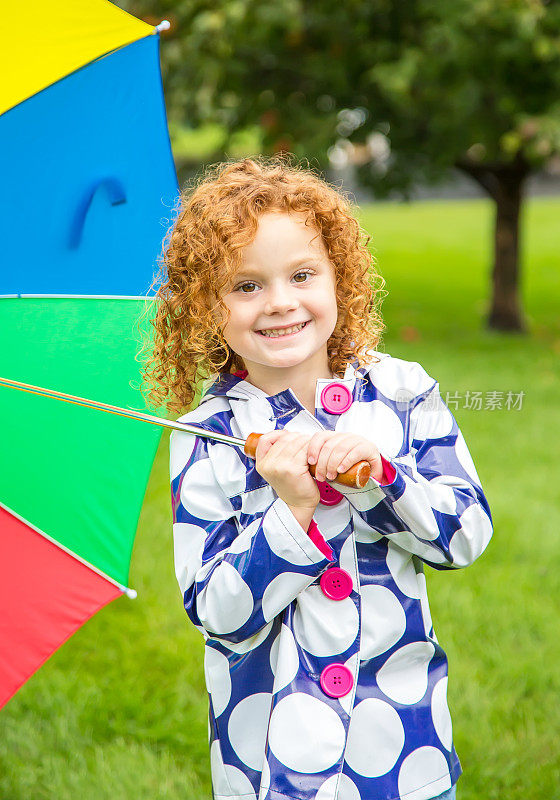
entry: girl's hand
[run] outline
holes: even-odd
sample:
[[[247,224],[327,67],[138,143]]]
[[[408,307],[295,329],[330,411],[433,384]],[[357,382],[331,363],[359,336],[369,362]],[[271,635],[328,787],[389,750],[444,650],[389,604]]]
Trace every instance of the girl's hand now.
[[[378,448],[369,440],[357,434],[341,433],[330,431],[322,431],[313,435],[308,445],[308,464],[315,464],[315,477],[316,481],[334,480],[339,472],[344,472],[357,462],[365,460],[370,463],[372,470],[371,476],[381,483],[383,475],[383,466]]]
[[[269,483],[281,498],[291,507],[314,510],[319,502],[320,496],[316,481],[309,471],[308,456],[308,444],[313,435],[307,434],[298,434],[281,429],[260,435],[256,450],[256,469]]]

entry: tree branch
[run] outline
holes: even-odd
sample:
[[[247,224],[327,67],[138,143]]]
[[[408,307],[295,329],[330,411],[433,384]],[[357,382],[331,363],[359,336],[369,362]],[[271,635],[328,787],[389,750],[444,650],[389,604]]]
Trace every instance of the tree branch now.
[[[497,161],[480,163],[475,162],[465,156],[458,157],[454,163],[455,167],[465,172],[482,186],[492,199],[497,201],[504,182],[509,179],[518,182],[524,179],[530,171],[530,167],[521,153],[517,153],[514,161],[510,163]]]

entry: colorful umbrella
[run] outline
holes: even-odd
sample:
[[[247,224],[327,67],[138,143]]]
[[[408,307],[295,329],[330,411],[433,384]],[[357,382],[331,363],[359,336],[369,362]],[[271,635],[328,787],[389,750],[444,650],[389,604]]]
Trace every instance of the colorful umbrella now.
[[[86,3],[34,0],[21,6],[0,2],[7,31],[0,54],[0,151],[5,156],[0,187],[2,267],[0,279],[0,374],[16,380],[55,387],[63,391],[96,399],[109,397],[122,406],[137,407],[142,398],[133,383],[138,377],[139,321],[179,190],[170,147],[160,73],[159,30],[135,18],[105,0],[90,0]],[[127,588],[131,552],[144,493],[162,431],[155,426],[138,426],[129,420],[3,388],[0,392],[1,445],[0,454],[0,706],[4,704],[38,667],[97,610],[123,593],[136,594]]]

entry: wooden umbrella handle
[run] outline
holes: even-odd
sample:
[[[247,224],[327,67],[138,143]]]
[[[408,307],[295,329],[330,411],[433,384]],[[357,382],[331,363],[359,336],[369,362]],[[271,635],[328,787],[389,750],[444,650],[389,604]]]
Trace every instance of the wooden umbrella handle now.
[[[337,474],[336,478],[329,482],[341,484],[345,486],[362,489],[367,483],[371,474],[371,466],[368,461],[360,461],[352,466],[347,471]],[[254,459],[256,458],[256,452],[258,441],[263,434],[252,432],[248,436],[245,442],[244,449],[245,454]],[[311,474],[315,478],[315,465],[313,464],[308,466]]]

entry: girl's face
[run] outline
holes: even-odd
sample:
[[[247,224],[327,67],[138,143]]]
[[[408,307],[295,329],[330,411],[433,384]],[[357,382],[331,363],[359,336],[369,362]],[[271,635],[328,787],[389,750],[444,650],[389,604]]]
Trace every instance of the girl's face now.
[[[338,313],[336,297],[335,272],[322,237],[318,231],[305,225],[305,215],[273,211],[261,214],[255,240],[241,251],[242,265],[222,299],[230,311],[230,318],[223,331],[224,337],[230,348],[242,357],[249,373],[258,365],[255,371],[262,372],[262,368],[284,368],[297,367],[307,362],[309,367],[323,369],[327,361],[327,343],[336,325]],[[270,337],[260,331],[292,326],[306,323],[303,329],[290,334]]]

